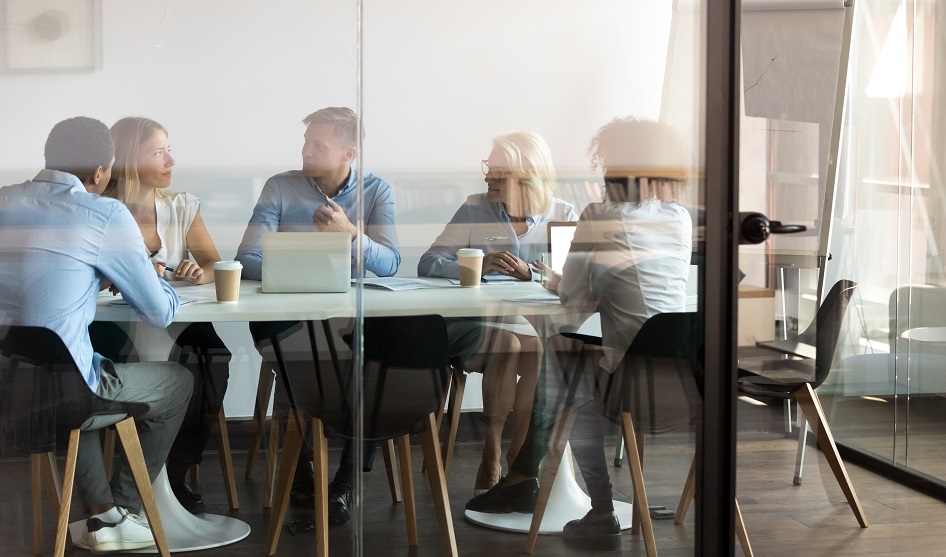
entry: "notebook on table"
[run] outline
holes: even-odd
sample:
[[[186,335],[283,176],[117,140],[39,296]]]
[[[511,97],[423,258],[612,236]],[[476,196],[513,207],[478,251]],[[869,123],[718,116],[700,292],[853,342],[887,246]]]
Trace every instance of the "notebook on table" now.
[[[262,293],[299,293],[346,292],[350,291],[351,273],[351,237],[348,233],[328,232],[275,232],[264,234],[262,241]]]

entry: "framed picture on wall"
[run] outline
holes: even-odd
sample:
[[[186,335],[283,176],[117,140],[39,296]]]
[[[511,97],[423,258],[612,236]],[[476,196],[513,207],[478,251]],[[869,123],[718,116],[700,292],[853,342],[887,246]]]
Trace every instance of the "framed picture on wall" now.
[[[33,72],[92,71],[101,67],[101,0],[0,0],[0,17],[2,21],[0,68],[5,72]]]

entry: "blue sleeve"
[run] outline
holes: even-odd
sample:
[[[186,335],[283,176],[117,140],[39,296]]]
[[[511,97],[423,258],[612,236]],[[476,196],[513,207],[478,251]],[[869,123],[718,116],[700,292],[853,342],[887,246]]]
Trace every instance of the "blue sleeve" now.
[[[470,247],[471,241],[472,218],[468,202],[464,203],[457,211],[451,220],[428,250],[422,255],[418,264],[418,276],[454,278],[459,278],[459,268],[456,254],[459,249]]]
[[[177,295],[168,283],[158,277],[144,247],[144,241],[137,224],[129,212],[122,206],[111,215],[104,236],[107,240],[100,252],[95,267],[120,290],[124,299],[143,321],[152,326],[163,328],[170,324],[179,307],[179,300]]]
[[[400,262],[399,245],[394,222],[394,203],[393,190],[390,185],[385,182],[381,182],[365,222],[364,247],[364,254],[365,268],[379,277],[393,276],[397,271]]]
[[[243,264],[242,279],[260,281],[262,277],[262,238],[265,233],[278,231],[280,219],[280,207],[278,189],[270,179],[266,183],[254,208],[235,258]]]

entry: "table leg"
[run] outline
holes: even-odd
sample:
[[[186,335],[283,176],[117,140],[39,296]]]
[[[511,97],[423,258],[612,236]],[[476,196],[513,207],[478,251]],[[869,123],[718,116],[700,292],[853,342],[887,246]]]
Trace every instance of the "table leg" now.
[[[564,526],[568,521],[583,517],[591,508],[590,498],[582,491],[575,478],[570,447],[567,447],[553,485],[552,490],[540,528],[539,534],[561,534]],[[465,510],[464,515],[468,521],[484,527],[513,532],[528,533],[531,525],[532,515],[523,513],[491,514]],[[629,503],[614,500],[614,509],[619,518],[622,530],[630,528],[633,506]]]
[[[210,514],[193,515],[181,506],[171,490],[167,477],[166,470],[163,469],[152,485],[169,547],[172,553],[207,549],[235,543],[247,537],[250,533],[250,526],[244,522],[230,517]],[[70,533],[74,544],[78,547],[88,549],[81,544],[81,535],[86,523],[84,519],[70,524]],[[155,548],[136,551],[135,553],[158,553]]]

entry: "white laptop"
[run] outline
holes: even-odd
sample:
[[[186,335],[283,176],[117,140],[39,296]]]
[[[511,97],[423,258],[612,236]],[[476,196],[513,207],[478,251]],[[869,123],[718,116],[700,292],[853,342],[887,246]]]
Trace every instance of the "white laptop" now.
[[[351,279],[351,237],[348,233],[328,232],[275,232],[262,235],[262,293],[273,293],[349,292]]]

